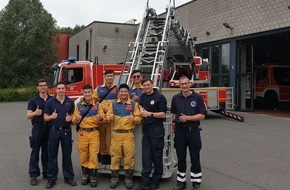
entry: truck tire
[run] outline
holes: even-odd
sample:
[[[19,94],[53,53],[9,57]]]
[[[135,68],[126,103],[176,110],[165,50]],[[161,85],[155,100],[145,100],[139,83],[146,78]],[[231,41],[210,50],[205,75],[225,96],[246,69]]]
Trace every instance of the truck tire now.
[[[263,103],[264,107],[268,109],[272,109],[277,108],[278,104],[278,96],[276,92],[274,91],[268,91],[265,95],[263,99]]]

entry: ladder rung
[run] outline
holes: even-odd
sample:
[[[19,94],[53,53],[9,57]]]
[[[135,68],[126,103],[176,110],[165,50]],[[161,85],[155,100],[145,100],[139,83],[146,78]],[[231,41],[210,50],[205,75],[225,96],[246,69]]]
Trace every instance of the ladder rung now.
[[[152,68],[153,66],[154,65],[146,64],[140,64],[140,68]],[[150,71],[150,73],[151,73],[151,72]]]

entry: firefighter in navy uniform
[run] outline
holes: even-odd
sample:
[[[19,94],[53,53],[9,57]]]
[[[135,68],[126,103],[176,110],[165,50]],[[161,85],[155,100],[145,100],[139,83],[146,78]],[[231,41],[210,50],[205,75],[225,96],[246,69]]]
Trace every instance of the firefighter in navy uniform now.
[[[57,179],[58,171],[58,153],[59,145],[61,142],[62,154],[62,166],[64,178],[64,182],[72,186],[77,186],[76,182],[74,179],[74,174],[71,157],[72,149],[72,138],[71,125],[72,115],[74,111],[74,101],[65,95],[65,83],[61,81],[56,84],[56,96],[52,98],[46,103],[44,113],[44,119],[46,122],[50,122],[50,128],[48,146],[48,163],[47,180],[46,189],[50,189],[54,186]]]
[[[200,131],[200,120],[204,119],[207,113],[205,105],[203,99],[200,95],[195,92],[190,90],[191,83],[187,76],[182,76],[179,81],[181,92],[173,96],[172,100],[171,109],[172,114],[173,128],[175,131],[175,146],[178,160],[177,181],[177,185],[173,190],[179,190],[186,189],[186,160],[187,146],[189,149],[191,164],[190,174],[191,178],[191,182],[194,190],[200,189],[202,175],[200,161],[201,140]]]
[[[140,106],[140,112],[143,117],[142,134],[143,134],[142,143],[142,177],[140,185],[135,189],[141,190],[145,190],[149,189],[153,190],[158,189],[160,184],[163,173],[163,158],[164,138],[165,132],[164,128],[163,123],[165,119],[167,110],[167,102],[165,97],[153,88],[153,81],[149,79],[144,79],[142,82],[143,88],[145,92],[141,96],[139,104]],[[152,168],[152,163],[154,166],[154,172],[150,181],[150,176]]]
[[[49,128],[48,124],[44,121],[43,117],[45,105],[46,101],[50,99],[53,96],[48,95],[47,90],[48,90],[47,81],[44,79],[40,79],[37,84],[38,94],[30,99],[27,108],[27,113],[26,115],[27,119],[31,119],[32,127],[30,139],[30,145],[32,150],[31,153],[29,165],[30,184],[33,186],[37,185],[37,177],[40,176],[39,159],[40,149],[41,151],[41,161],[43,170],[42,171],[43,178],[46,179],[47,177],[47,170],[48,152],[47,148]]]

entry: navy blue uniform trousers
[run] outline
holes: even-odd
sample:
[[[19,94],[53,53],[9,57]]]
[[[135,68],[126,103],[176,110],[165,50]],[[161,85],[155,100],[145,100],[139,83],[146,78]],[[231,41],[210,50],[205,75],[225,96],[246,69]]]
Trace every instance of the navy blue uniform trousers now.
[[[143,126],[142,133],[143,131],[142,146],[142,167],[143,165],[142,174],[142,185],[145,186],[149,186],[150,184],[150,179],[149,179],[152,169],[152,162],[154,166],[154,172],[152,178],[152,184],[157,185],[159,185],[160,182],[162,177],[163,171],[163,159],[164,137],[164,129],[163,125],[155,126],[150,125],[148,126]]]
[[[59,145],[61,142],[62,156],[62,167],[64,178],[65,180],[70,179],[74,179],[74,174],[73,170],[71,157],[72,149],[72,134],[71,130],[67,131],[62,130],[50,129],[48,147],[48,170],[47,177],[48,181],[53,181],[57,180],[58,170],[58,153]]]
[[[31,135],[29,138],[30,144],[31,149],[32,149],[30,157],[29,168],[29,173],[30,177],[36,177],[40,176],[39,157],[40,152],[41,150],[41,155],[42,173],[45,179],[47,176],[47,172],[48,152],[47,148],[48,142],[49,126],[48,126],[43,123],[35,123],[32,128]]]
[[[197,174],[201,172],[200,158],[200,152],[202,144],[201,143],[200,130],[198,126],[188,127],[180,127],[176,126],[175,137],[175,145],[178,161],[178,170],[179,172],[186,173],[186,163],[187,151],[187,147],[189,147],[189,151],[191,160],[191,172],[195,174]]]

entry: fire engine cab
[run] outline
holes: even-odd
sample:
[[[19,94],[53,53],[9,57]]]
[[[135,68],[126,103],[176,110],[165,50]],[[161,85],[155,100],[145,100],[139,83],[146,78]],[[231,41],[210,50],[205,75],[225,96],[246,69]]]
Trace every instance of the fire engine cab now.
[[[90,84],[94,89],[99,85],[104,83],[103,76],[103,72],[108,69],[111,69],[115,71],[115,83],[117,83],[119,77],[122,69],[123,65],[119,64],[95,64],[89,61],[76,61],[76,58],[72,56],[68,60],[58,64],[54,64],[52,68],[52,76],[50,82],[49,94],[55,94],[55,89],[53,88],[58,81],[64,81],[66,84],[66,95],[75,100],[83,95],[81,91],[82,87],[86,84]]]
[[[265,64],[257,66],[256,66],[255,70],[254,93],[254,97],[258,102],[262,102],[263,105],[268,108],[277,108],[279,102],[290,102],[290,65],[282,64]]]

